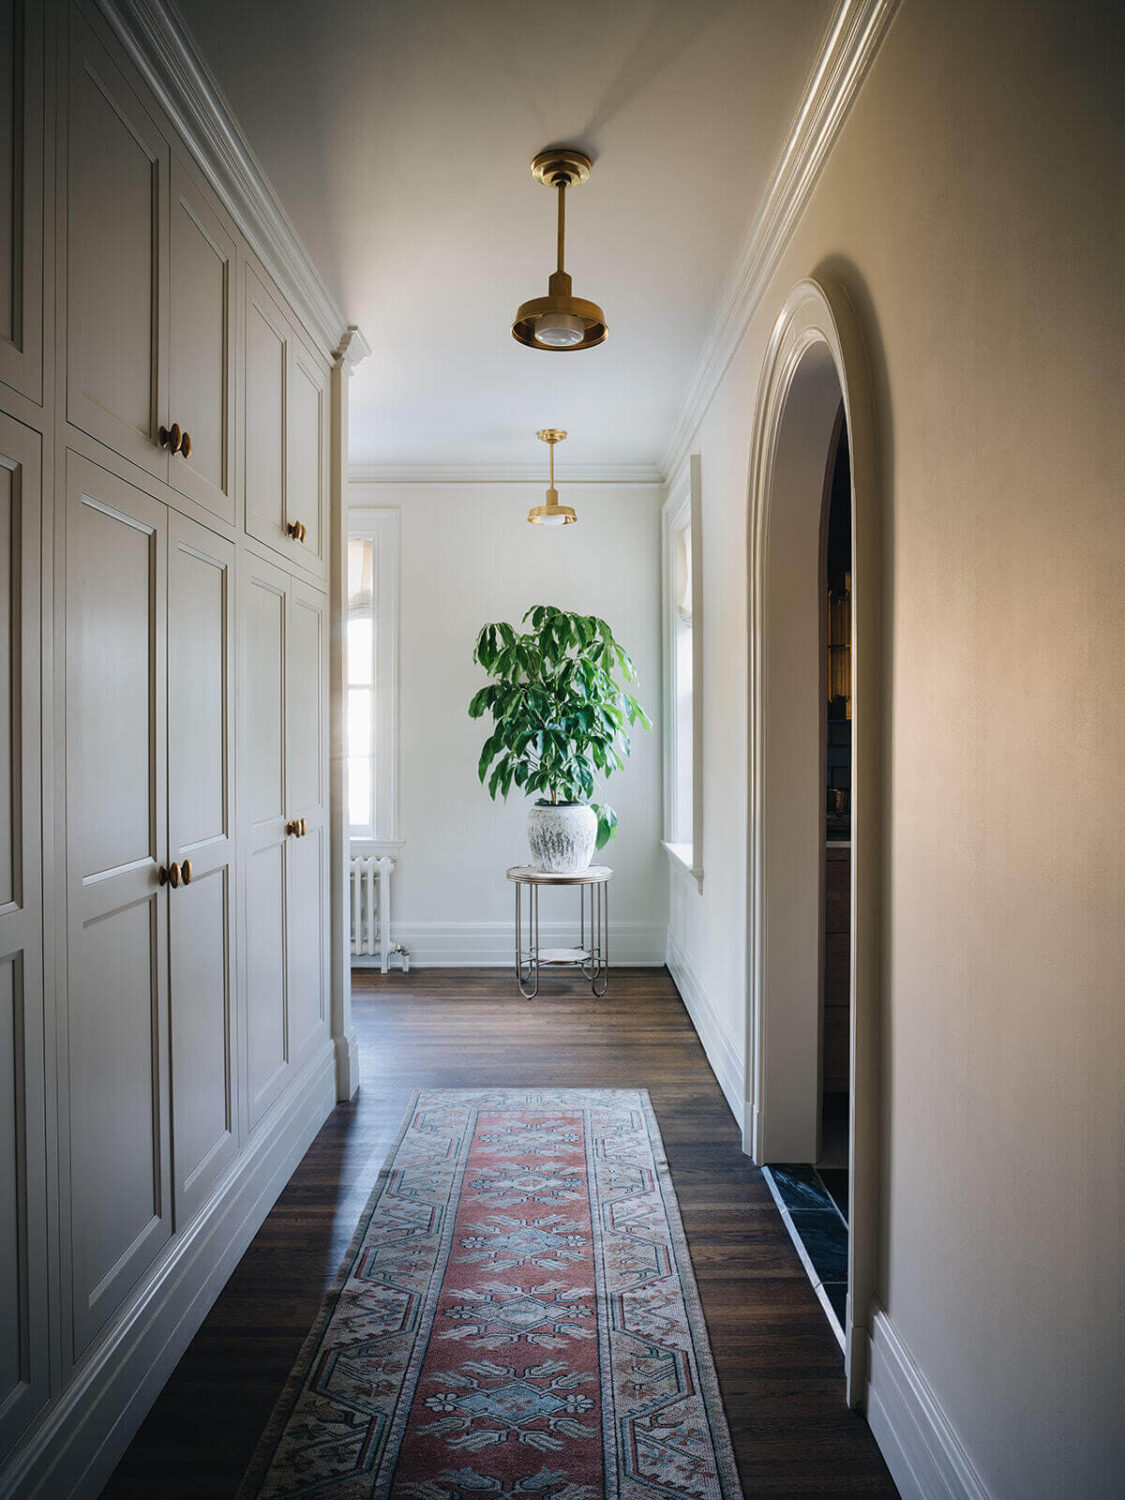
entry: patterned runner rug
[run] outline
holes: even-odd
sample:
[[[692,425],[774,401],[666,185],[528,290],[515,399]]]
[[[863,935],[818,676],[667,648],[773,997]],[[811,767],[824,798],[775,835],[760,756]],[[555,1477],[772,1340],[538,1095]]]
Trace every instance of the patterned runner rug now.
[[[239,1499],[317,1496],[325,1500],[656,1500],[656,1496],[736,1500],[741,1494],[684,1234],[651,1104],[645,1090],[439,1090],[417,1093],[342,1266],[240,1488]]]

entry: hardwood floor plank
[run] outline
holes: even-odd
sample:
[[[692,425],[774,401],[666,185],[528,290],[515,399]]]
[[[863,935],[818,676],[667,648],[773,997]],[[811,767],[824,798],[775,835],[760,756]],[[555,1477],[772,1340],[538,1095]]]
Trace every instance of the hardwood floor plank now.
[[[613,971],[609,995],[597,1002],[571,977],[553,973],[533,1003],[519,997],[509,970],[428,970],[384,976],[362,970],[354,980],[354,1012],[361,1050],[361,1090],[354,1101],[336,1108],[291,1179],[171,1377],[104,1491],[109,1500],[230,1500],[342,1257],[415,1087],[531,1086],[646,1087],[653,1099],[689,1243],[746,1496],[887,1497],[897,1494],[865,1421],[845,1406],[842,1357],[761,1175],[741,1152],[739,1133],[668,973],[646,969]]]

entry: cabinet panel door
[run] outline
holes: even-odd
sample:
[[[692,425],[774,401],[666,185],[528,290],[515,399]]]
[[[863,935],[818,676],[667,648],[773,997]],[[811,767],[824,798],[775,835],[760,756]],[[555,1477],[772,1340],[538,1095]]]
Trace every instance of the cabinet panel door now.
[[[290,618],[287,685],[289,815],[302,821],[306,831],[291,843],[287,912],[290,1023],[293,1057],[298,1061],[322,1033],[327,1013],[327,755],[326,734],[328,614],[326,597],[295,580],[290,588]]]
[[[285,694],[288,596],[289,579],[279,570],[244,553],[241,586],[242,630],[241,635],[240,806],[245,854],[245,911],[248,1115],[252,1127],[286,1086],[291,1070],[286,959],[285,904],[290,837],[286,834],[286,731]]]
[[[235,243],[218,214],[179,162],[172,160],[171,179],[169,398],[167,404],[167,424],[176,423],[191,436],[190,455],[176,454],[170,458],[169,478],[172,485],[230,523],[235,518],[234,445],[234,334]]]
[[[0,379],[35,401],[42,402],[42,375],[43,91],[44,66],[41,0],[0,0]]]
[[[289,382],[286,424],[286,522],[301,522],[305,528],[304,541],[284,537],[292,559],[297,564],[323,576],[326,568],[326,541],[328,506],[328,432],[329,400],[328,375],[295,338],[290,345]]]
[[[69,1230],[73,1358],[89,1344],[170,1235],[167,968],[167,895],[157,876],[167,850],[165,610],[167,512],[161,504],[73,453],[68,455],[66,565],[67,1042],[69,1089]]]
[[[168,457],[156,435],[164,405],[167,299],[167,251],[161,227],[167,224],[169,151],[166,143],[73,6],[70,11],[70,46],[67,150],[67,416],[70,422],[159,477],[168,477]]]
[[[0,415],[0,1462],[47,1397],[48,1335],[46,1316],[46,1162],[45,1158],[40,879],[39,589],[40,481],[40,438],[28,429]]]
[[[177,1226],[190,1217],[234,1155],[237,1146],[232,953],[233,923],[232,730],[234,546],[181,516],[170,517],[168,601],[168,734],[169,834],[171,858],[182,866],[184,883],[170,893],[169,912],[173,1162]]]
[[[285,419],[289,335],[285,319],[251,267],[247,264],[245,287],[245,369],[244,452],[247,532],[276,549],[285,546]]]

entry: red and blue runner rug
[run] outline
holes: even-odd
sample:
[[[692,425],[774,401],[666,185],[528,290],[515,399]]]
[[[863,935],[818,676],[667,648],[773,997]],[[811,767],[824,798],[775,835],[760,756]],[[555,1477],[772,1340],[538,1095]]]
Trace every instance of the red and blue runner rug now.
[[[326,1500],[637,1500],[738,1500],[741,1494],[690,1260],[653,1111],[644,1090],[425,1090],[416,1095],[341,1268],[239,1491],[241,1500],[315,1496]]]

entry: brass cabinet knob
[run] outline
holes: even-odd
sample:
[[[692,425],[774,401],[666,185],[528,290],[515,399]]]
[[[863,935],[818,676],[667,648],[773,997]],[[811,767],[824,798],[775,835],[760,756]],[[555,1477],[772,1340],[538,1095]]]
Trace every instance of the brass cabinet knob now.
[[[190,433],[185,430],[183,430],[181,444],[179,449],[181,456],[187,459],[190,455],[192,448],[192,442]]]
[[[178,888],[181,883],[181,869],[178,863],[173,862],[169,868],[168,873],[168,882],[173,889]]]
[[[168,882],[169,872],[162,863],[158,868],[158,883],[162,887]]]
[[[182,881],[185,886],[190,884],[192,879],[192,867],[189,859],[185,859],[181,867]]]
[[[306,819],[302,817],[299,821],[300,823],[300,836],[304,837],[307,833],[307,824]]]
[[[292,820],[286,823],[285,830],[286,834],[290,836],[299,836],[299,822],[296,820]]]
[[[307,534],[307,529],[304,523],[302,521],[299,525],[300,530],[299,534],[299,538],[302,543],[306,542]]]
[[[173,423],[171,428],[161,426],[159,430],[160,446],[168,447],[173,454],[180,451],[183,441],[184,435],[178,423]]]
[[[287,523],[286,530],[289,536],[303,543],[307,536],[307,528],[301,521],[292,521]]]

